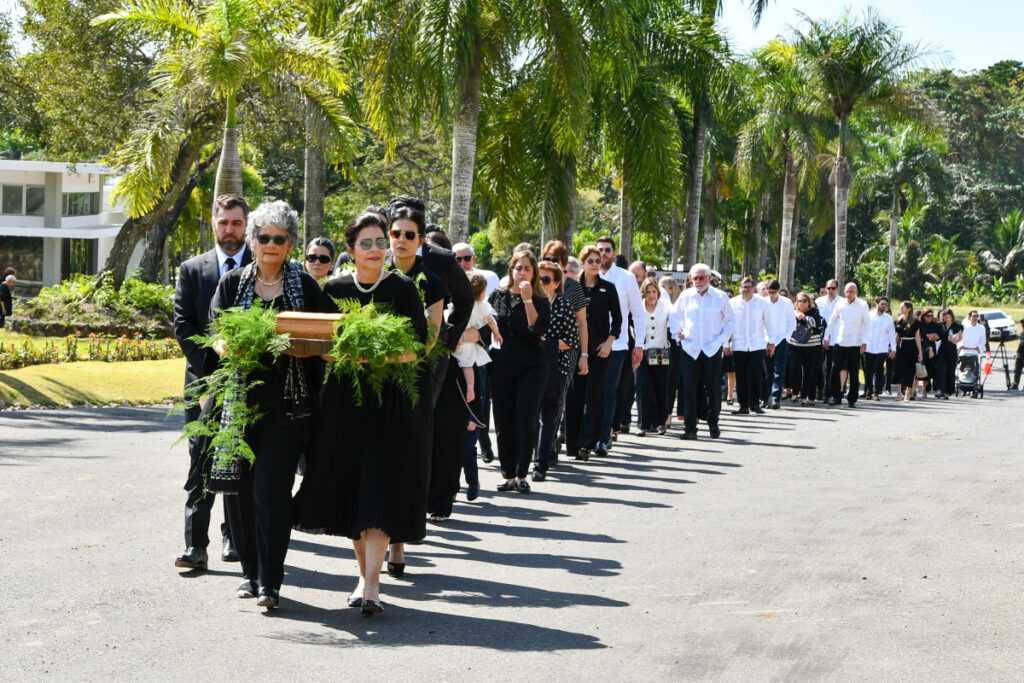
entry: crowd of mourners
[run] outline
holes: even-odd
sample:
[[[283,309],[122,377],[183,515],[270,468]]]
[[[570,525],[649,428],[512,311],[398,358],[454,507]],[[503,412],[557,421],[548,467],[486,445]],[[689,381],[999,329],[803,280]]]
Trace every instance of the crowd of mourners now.
[[[738,282],[739,294],[720,289],[719,276],[704,264],[693,264],[682,283],[639,262],[624,263],[612,237],[602,237],[573,255],[561,241],[516,245],[502,274],[480,268],[469,243],[450,244],[439,227],[427,224],[422,200],[401,195],[385,206],[369,206],[346,225],[341,249],[322,236],[308,243],[301,266],[288,258],[299,241],[299,216],[284,201],[266,202],[251,212],[241,197],[225,194],[215,201],[212,223],[217,246],[181,265],[175,300],[175,330],[187,360],[186,384],[200,382],[216,368],[223,345],[207,349],[194,341],[224,309],[257,303],[283,311],[336,312],[339,300],[374,302],[405,318],[425,347],[439,346],[419,366],[417,401],[392,384],[357,401],[351,382],[325,377],[322,359],[288,351],[248,376],[247,404],[260,408],[261,418],[245,432],[255,462],[235,469],[212,469],[209,442],[190,439],[191,467],[186,485],[185,550],[175,565],[194,570],[207,569],[210,514],[216,492],[223,494],[222,560],[240,562],[243,578],[235,593],[268,608],[278,607],[291,531],[345,536],[353,541],[359,578],[346,603],[368,615],[381,612],[380,573],[404,576],[406,545],[423,541],[427,521],[444,524],[465,481],[465,498],[471,502],[481,494],[479,463],[498,462],[497,492],[528,494],[563,457],[580,461],[609,455],[620,433],[666,436],[673,427],[684,441],[696,439],[702,421],[711,439],[721,436],[719,417],[724,402],[737,415],[759,414],[789,405],[856,406],[859,399],[878,401],[895,386],[903,401],[955,394],[958,363],[982,355],[988,339],[975,311],[959,323],[951,311],[916,310],[904,301],[894,321],[886,297],[865,303],[854,284],[829,281],[821,291],[788,293],[775,280]],[[187,413],[187,420],[222,420],[209,400]]]

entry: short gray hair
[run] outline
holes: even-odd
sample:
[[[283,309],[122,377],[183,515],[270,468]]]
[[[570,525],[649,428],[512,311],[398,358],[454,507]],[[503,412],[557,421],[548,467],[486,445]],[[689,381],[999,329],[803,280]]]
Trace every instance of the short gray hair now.
[[[249,214],[245,235],[247,242],[251,245],[255,243],[257,234],[261,228],[273,225],[285,230],[289,240],[293,246],[300,243],[300,239],[298,230],[299,224],[299,217],[297,212],[291,208],[289,204],[281,199],[270,202],[264,202]]]
[[[689,272],[691,277],[701,271],[704,271],[709,278],[712,272],[710,267],[706,264],[702,263],[696,263],[691,267]]]
[[[5,281],[6,282],[16,282],[16,278],[14,274],[10,274],[6,276]]]
[[[452,251],[457,253],[458,251],[468,250],[471,256],[475,256],[475,251],[473,247],[469,244],[465,242],[459,242],[452,246]]]

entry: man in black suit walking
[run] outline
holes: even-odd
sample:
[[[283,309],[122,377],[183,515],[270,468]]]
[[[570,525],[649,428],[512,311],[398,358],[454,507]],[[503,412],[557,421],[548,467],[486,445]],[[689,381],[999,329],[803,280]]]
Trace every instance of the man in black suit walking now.
[[[194,335],[204,335],[208,333],[210,303],[220,278],[230,270],[247,265],[253,259],[245,245],[244,236],[249,207],[242,197],[235,195],[221,195],[214,201],[212,223],[216,244],[211,250],[184,262],[179,269],[174,304],[174,324],[175,336],[186,358],[185,386],[187,391],[190,384],[206,375],[207,350],[189,339]],[[175,566],[193,569],[206,569],[208,562],[209,526],[214,495],[204,491],[202,471],[203,456],[195,439],[189,439],[190,467],[185,487],[188,494],[185,509],[185,552],[176,558]],[[222,560],[239,561],[238,556],[232,545],[225,512],[225,522],[221,526],[223,539]],[[199,418],[200,408],[194,405],[185,411],[186,423]]]

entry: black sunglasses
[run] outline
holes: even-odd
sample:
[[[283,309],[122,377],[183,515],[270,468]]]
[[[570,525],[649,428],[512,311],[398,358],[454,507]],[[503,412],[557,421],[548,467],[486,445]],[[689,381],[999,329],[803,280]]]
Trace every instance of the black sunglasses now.
[[[615,250],[611,247],[598,247],[599,251],[603,253],[609,253],[614,251]]]
[[[550,256],[546,256],[548,257],[543,257],[541,260],[545,262],[557,263],[561,263],[557,257]]]
[[[590,259],[586,259],[584,262],[585,264],[594,265],[600,265],[601,261],[599,258],[593,259],[594,258]]]
[[[262,245],[268,245],[271,241],[278,246],[284,246],[289,240],[288,236],[278,235],[273,236],[266,234],[258,234],[256,237],[257,242]]]
[[[466,255],[464,256],[456,256],[455,258],[457,262],[469,262],[473,259],[473,255]]]
[[[418,236],[418,232],[411,230],[403,230],[395,228],[390,229],[390,234],[393,239],[399,239],[404,236],[405,240],[411,241],[415,240]]]
[[[318,262],[322,264],[326,264],[331,262],[331,256],[324,254],[306,254],[306,261],[311,263]]]
[[[548,276],[544,275],[546,276],[541,276],[539,279],[542,284],[546,285],[551,284],[552,280],[551,276]]]
[[[367,251],[371,250],[375,245],[377,249],[386,250],[389,246],[389,241],[384,237],[374,239],[370,238],[363,238],[356,243],[362,250]]]

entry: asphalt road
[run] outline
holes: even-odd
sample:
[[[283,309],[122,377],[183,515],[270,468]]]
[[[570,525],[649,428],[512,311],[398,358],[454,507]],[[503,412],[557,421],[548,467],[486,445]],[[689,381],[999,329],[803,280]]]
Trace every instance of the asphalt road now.
[[[762,417],[726,417],[721,440],[624,436],[607,458],[561,464],[530,496],[494,492],[499,474],[484,467],[485,493],[472,505],[460,500],[453,520],[430,527],[426,544],[410,548],[406,580],[384,579],[385,614],[367,619],[342,606],[355,581],[352,549],[340,539],[294,534],[279,609],[269,614],[234,596],[238,567],[212,558],[209,572],[184,574],[172,566],[180,547],[187,452],[176,440],[180,423],[162,408],[7,412],[0,414],[0,542],[2,679],[137,680],[568,680],[839,680],[1016,681],[1024,678],[1024,517],[1021,503],[1024,480],[1020,443],[1023,396],[998,390],[992,380],[986,398],[900,404],[893,398],[849,409],[787,408]]]

